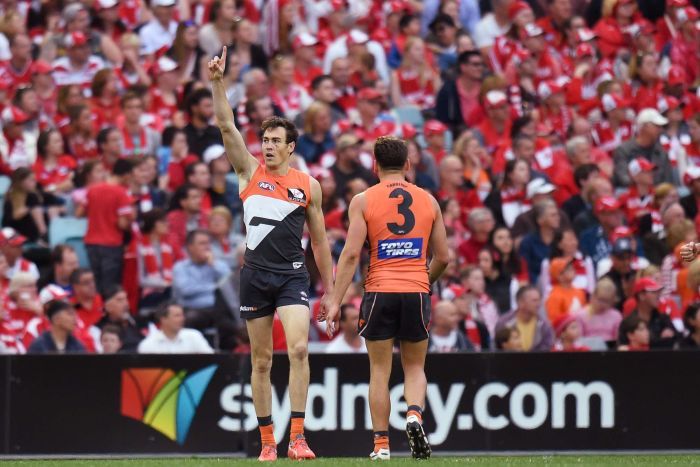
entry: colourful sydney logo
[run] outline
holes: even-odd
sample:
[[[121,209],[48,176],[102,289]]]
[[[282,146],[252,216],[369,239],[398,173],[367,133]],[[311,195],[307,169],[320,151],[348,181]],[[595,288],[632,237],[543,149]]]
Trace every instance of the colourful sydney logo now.
[[[150,368],[128,369],[122,371],[121,415],[140,421],[182,445],[185,441],[199,403],[218,365],[211,365],[188,375],[184,370],[175,373],[172,369],[162,368]]]

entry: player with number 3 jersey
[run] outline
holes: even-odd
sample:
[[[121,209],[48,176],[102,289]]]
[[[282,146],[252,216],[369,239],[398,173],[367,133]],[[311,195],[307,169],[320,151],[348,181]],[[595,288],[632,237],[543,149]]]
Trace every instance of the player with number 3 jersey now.
[[[302,239],[304,223],[308,224],[311,245],[326,293],[321,300],[321,310],[327,309],[333,288],[332,261],[324,223],[320,185],[318,181],[290,167],[290,162],[299,132],[289,120],[277,117],[266,119],[262,125],[262,145],[264,165],[250,154],[240,133],[235,126],[232,111],[228,103],[223,77],[227,50],[224,46],[221,58],[215,57],[208,65],[213,94],[216,119],[222,135],[227,156],[238,177],[246,228],[246,251],[240,275],[240,314],[246,321],[251,348],[252,373],[251,378],[252,396],[261,435],[261,461],[272,461],[278,459],[271,411],[272,407],[270,373],[272,361],[272,331],[274,312],[278,314],[284,328],[290,364],[289,391],[291,410],[291,425],[288,457],[294,459],[311,459],[315,458],[304,437],[304,420],[309,379],[308,338],[310,321],[309,300],[309,276],[305,266]]]
[[[379,137],[375,143],[374,152],[380,182],[352,199],[349,208],[349,228],[345,246],[338,262],[335,287],[330,305],[319,318],[327,321],[329,336],[334,332],[339,316],[339,307],[356,269],[365,240],[369,240],[370,262],[358,325],[360,333],[365,339],[370,361],[369,403],[374,433],[374,450],[369,456],[373,459],[390,459],[388,430],[390,407],[388,384],[392,366],[394,341],[399,340],[404,376],[404,397],[408,405],[406,430],[413,457],[420,459],[429,458],[431,450],[422,426],[422,415],[427,385],[424,369],[428,340],[428,327],[430,319],[430,285],[440,277],[448,264],[448,251],[445,228],[438,203],[429,193],[405,180],[405,174],[409,167],[406,144],[396,137]],[[428,263],[429,252],[433,259]]]

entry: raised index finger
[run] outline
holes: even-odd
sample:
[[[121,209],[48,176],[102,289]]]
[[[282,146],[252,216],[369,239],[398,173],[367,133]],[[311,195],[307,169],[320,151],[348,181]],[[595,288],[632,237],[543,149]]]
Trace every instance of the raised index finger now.
[[[223,48],[221,58],[221,63],[222,61],[225,66],[226,61],[227,51],[227,46],[223,46]]]

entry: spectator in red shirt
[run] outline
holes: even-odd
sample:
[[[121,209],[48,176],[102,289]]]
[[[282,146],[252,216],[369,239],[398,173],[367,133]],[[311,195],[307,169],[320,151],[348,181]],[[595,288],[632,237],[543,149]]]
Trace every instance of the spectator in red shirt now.
[[[650,213],[653,208],[654,190],[654,185],[653,174],[656,166],[643,157],[637,157],[628,163],[628,170],[631,183],[631,188],[620,197],[620,203],[625,213],[628,225],[633,226],[638,226],[639,218],[644,215]]]
[[[144,101],[136,92],[127,92],[121,99],[121,106],[124,116],[123,126],[120,129],[122,136],[122,157],[133,157],[147,155],[155,155],[161,141],[160,135],[153,129],[144,125],[142,118],[144,110]]]
[[[133,177],[133,162],[127,159],[120,159],[115,164],[112,176],[109,181],[91,186],[87,191],[86,212],[88,223],[87,232],[84,239],[92,270],[95,274],[98,290],[104,291],[106,287],[121,284],[124,250],[124,232],[128,230],[134,217],[133,201],[127,192]]]
[[[494,216],[488,208],[475,208],[469,214],[467,221],[467,226],[471,233],[471,237],[458,246],[458,252],[461,259],[467,264],[477,264],[479,251],[486,247],[488,243],[490,234],[495,226]]]
[[[11,58],[6,62],[0,64],[0,81],[9,84],[12,91],[20,86],[31,84],[32,42],[28,35],[24,33],[19,33],[10,38],[10,48]]]
[[[317,57],[316,52],[318,41],[314,35],[304,32],[302,32],[295,37],[292,44],[294,55],[294,79],[295,83],[301,86],[309,92],[311,91],[311,84],[314,79],[322,74],[322,69],[316,65],[316,61]]]
[[[86,160],[92,159],[97,157],[97,145],[95,139],[95,127],[93,121],[93,114],[87,105],[82,104],[68,108],[69,124],[66,129],[67,133],[67,144],[68,150],[79,163],[83,163]]]
[[[639,57],[637,61],[630,66],[630,72],[632,79],[632,95],[634,109],[638,112],[642,109],[649,108],[656,108],[658,100],[662,93],[663,83],[659,78],[659,63],[656,54],[652,53],[645,53]]]
[[[75,159],[64,152],[64,142],[62,136],[58,130],[53,129],[42,132],[39,136],[37,143],[37,158],[33,166],[33,169],[36,179],[44,194],[52,198],[59,196],[67,195],[74,187],[73,181],[74,173],[77,165]]]
[[[493,154],[497,148],[503,144],[504,136],[510,133],[511,122],[510,115],[510,108],[506,94],[502,91],[498,90],[493,90],[486,93],[484,97],[484,107],[486,111],[486,118],[474,129],[479,133],[488,153]]]
[[[155,209],[144,215],[143,224],[137,243],[137,253],[140,296],[139,307],[145,307],[152,308],[157,306],[170,298],[170,289],[172,282],[172,269],[175,262],[175,251],[168,241],[169,229],[165,212],[159,209]]]
[[[95,325],[103,317],[103,299],[97,291],[95,277],[92,271],[86,268],[78,268],[71,273],[70,278],[70,282],[73,292],[71,301],[74,305],[80,319],[84,324],[88,328]]]
[[[571,0],[547,0],[547,15],[536,22],[545,32],[545,37],[548,43],[556,49],[561,49],[565,44],[565,24],[571,19],[573,12]]]
[[[94,116],[94,127],[99,130],[114,123],[121,112],[118,93],[117,78],[113,70],[109,69],[104,69],[97,72],[92,80],[91,89],[90,108]]]
[[[473,127],[479,124],[484,118],[484,110],[479,99],[483,78],[485,62],[479,52],[474,50],[467,50],[460,54],[457,61],[458,75],[455,79],[445,81],[436,98],[436,118],[450,127],[455,135],[462,127]],[[490,101],[485,98],[485,105],[489,107]]]
[[[174,191],[185,182],[185,170],[187,166],[200,160],[196,155],[190,153],[185,132],[181,129],[170,127],[165,130],[163,137],[163,144],[170,147],[169,156],[165,162],[167,165],[167,188],[170,192]]]
[[[167,216],[167,220],[170,230],[170,243],[175,250],[175,255],[177,259],[183,258],[186,237],[188,233],[194,230],[207,227],[208,222],[208,218],[202,210],[203,198],[202,190],[191,184],[187,183],[178,188],[173,197],[171,203],[170,211]]]

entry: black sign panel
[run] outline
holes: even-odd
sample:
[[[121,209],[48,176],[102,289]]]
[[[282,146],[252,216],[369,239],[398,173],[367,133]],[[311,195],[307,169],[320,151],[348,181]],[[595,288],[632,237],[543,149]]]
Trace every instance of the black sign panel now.
[[[426,365],[428,385],[424,423],[435,451],[510,451],[698,449],[695,428],[700,417],[700,404],[694,403],[700,383],[700,352],[641,352],[635,353],[469,354],[429,355]],[[3,454],[198,453],[259,452],[259,437],[249,381],[250,365],[249,356],[28,356],[0,358],[0,437]],[[365,456],[372,449],[371,420],[367,409],[369,364],[365,355],[311,355],[311,374],[305,428],[309,443],[319,456]],[[291,409],[287,384],[289,365],[286,355],[276,355],[273,364],[272,414],[281,456],[286,454]],[[392,404],[391,445],[394,451],[408,450],[403,429],[406,405],[402,397],[402,370],[397,356],[389,386]]]

